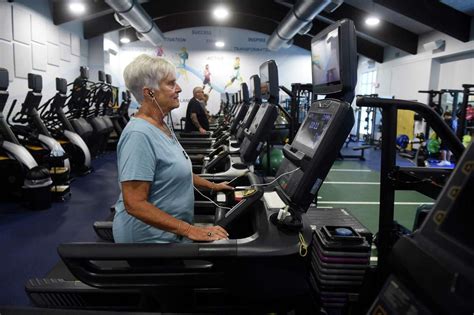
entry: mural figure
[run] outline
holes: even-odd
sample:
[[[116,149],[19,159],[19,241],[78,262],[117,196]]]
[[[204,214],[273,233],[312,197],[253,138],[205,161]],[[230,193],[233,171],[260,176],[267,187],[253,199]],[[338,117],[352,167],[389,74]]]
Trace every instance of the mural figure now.
[[[162,46],[163,45],[161,45],[157,47],[156,50],[156,56],[163,57],[164,55],[164,50]]]
[[[185,81],[188,81],[188,77],[186,67],[186,60],[189,59],[189,55],[187,50],[186,47],[182,47],[178,53],[177,54],[180,59],[178,66],[177,64],[177,69],[179,73],[179,74],[184,76]]]
[[[189,55],[186,48],[184,47],[182,47],[179,52],[178,55],[180,58],[180,63],[183,67],[184,66],[186,65],[186,61],[189,57]]]
[[[205,68],[203,74],[204,78],[203,79],[203,90],[204,90],[206,85],[210,86],[209,87],[209,89],[208,93],[210,93],[212,90],[213,89],[211,84],[210,82],[211,78],[210,80],[211,73],[209,69],[209,65],[207,64],[206,63]]]
[[[229,82],[226,84],[224,89],[225,89],[234,83],[235,80],[238,80],[240,84],[243,80],[240,74],[240,57],[235,57],[235,59],[233,67],[234,73]]]

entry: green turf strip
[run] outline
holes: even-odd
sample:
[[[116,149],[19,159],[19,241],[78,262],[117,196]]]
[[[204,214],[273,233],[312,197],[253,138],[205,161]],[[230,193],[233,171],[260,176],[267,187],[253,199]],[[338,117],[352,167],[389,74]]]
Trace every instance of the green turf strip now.
[[[379,204],[380,184],[380,173],[373,171],[343,171],[346,170],[364,170],[368,169],[362,163],[351,161],[336,161],[334,164],[318,194],[318,206],[323,207],[336,207],[345,208],[363,223],[368,229],[374,233],[378,231]],[[414,191],[397,191],[395,197],[395,219],[401,224],[410,229],[412,228],[417,206],[423,203],[434,203],[432,199]]]
[[[365,226],[373,233],[375,233],[378,231],[379,205],[341,205],[333,204],[332,207],[337,208],[344,208],[361,222]],[[417,206],[405,205],[395,205],[395,220],[399,223],[411,230],[413,226]],[[318,205],[322,207],[326,207],[329,205]]]

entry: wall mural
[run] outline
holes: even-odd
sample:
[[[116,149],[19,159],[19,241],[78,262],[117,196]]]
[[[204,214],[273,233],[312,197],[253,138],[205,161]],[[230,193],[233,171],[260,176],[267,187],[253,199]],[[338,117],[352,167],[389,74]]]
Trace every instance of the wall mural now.
[[[218,111],[222,93],[228,92],[233,93],[239,91],[241,82],[247,82],[251,75],[258,74],[260,65],[268,59],[275,59],[279,68],[280,84],[291,88],[291,83],[306,83],[311,82],[311,57],[309,51],[294,46],[274,53],[266,48],[267,35],[256,32],[232,28],[199,27],[179,30],[165,33],[166,40],[160,47],[152,47],[144,42],[136,42],[121,46],[120,52],[119,73],[123,73],[125,66],[141,53],[145,53],[166,58],[176,65],[178,82],[183,90],[180,96],[181,106],[173,112],[173,119],[176,124],[185,113],[187,104],[192,96],[193,87],[200,86],[209,96],[208,109],[212,114]],[[214,43],[219,40],[225,41],[225,47],[217,48]],[[120,89],[124,88],[123,78],[120,78]]]

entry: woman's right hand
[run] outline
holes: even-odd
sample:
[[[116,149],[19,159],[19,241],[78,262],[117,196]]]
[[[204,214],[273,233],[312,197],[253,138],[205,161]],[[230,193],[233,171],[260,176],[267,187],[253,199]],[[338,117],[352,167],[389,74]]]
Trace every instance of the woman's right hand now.
[[[225,229],[220,226],[201,227],[197,226],[191,225],[187,233],[186,237],[194,241],[214,241],[223,239],[227,240],[229,235]]]

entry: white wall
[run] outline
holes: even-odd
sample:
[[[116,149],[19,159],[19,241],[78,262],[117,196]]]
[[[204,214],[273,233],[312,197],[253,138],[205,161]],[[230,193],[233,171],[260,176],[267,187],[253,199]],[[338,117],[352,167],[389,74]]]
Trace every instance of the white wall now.
[[[12,3],[0,2],[0,66],[9,70],[10,84],[9,90],[10,100],[17,99],[21,104],[28,90],[27,73],[34,73],[43,76],[43,101],[55,95],[55,77],[62,77],[70,82],[78,76],[80,65],[88,65],[88,57],[87,41],[83,40],[82,26],[80,22],[71,22],[56,27],[52,21],[48,0],[25,1],[18,0]]]
[[[445,34],[435,31],[420,36],[417,55],[411,55],[401,52],[394,48],[387,48],[385,52],[385,60],[387,61],[382,64],[377,64],[377,79],[378,87],[375,92],[381,95],[393,95],[397,98],[403,99],[416,100],[422,102],[427,102],[427,95],[418,93],[418,90],[437,89],[447,88],[456,89],[462,89],[462,83],[474,83],[474,41],[465,43],[455,39]],[[423,45],[427,43],[439,39],[445,40],[445,47],[434,51],[426,50]]]
[[[438,82],[437,89],[462,89],[462,85],[467,83],[471,84],[474,83],[474,52],[468,52],[462,55],[444,59],[439,61],[440,67],[439,81]]]
[[[180,117],[184,116],[187,104],[192,95],[192,89],[196,86],[202,86],[203,80],[202,75],[206,64],[208,64],[211,72],[211,82],[214,87],[210,95],[208,106],[212,113],[218,111],[222,92],[237,92],[240,87],[240,80],[236,80],[231,86],[225,87],[235,73],[234,66],[235,58],[240,56],[240,76],[243,82],[247,82],[250,76],[258,73],[260,64],[269,59],[274,59],[277,63],[279,71],[279,85],[284,85],[291,89],[291,83],[311,83],[311,67],[310,52],[298,47],[292,47],[275,52],[269,51],[266,47],[267,35],[247,30],[223,27],[219,28],[213,27],[198,27],[173,31],[165,33],[166,40],[159,51],[146,43],[136,42],[120,46],[119,63],[110,63],[109,72],[117,73],[120,90],[125,89],[122,75],[124,67],[141,53],[156,55],[160,53],[171,61],[177,66],[178,74],[178,82],[183,90],[180,97],[181,106],[173,112],[174,121],[178,122]],[[182,66],[182,61],[179,55],[183,47],[187,50],[189,56],[185,63],[187,67]],[[214,42],[218,39],[224,39],[227,45],[222,49],[216,48]],[[205,91],[209,92],[209,87],[205,86]]]

